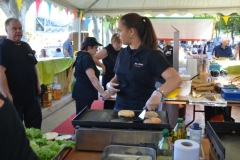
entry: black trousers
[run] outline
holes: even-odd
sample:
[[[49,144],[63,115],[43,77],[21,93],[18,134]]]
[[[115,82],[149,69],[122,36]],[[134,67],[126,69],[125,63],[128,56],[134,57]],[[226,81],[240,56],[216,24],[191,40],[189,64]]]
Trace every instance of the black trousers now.
[[[0,158],[2,160],[37,160],[39,159],[33,151],[29,145],[29,141],[26,136],[25,130],[21,121],[17,113],[15,108],[11,102],[6,98],[2,98],[0,94],[0,99],[1,103],[0,104],[2,104],[2,100],[4,100],[4,103],[2,107],[0,107],[0,129],[1,127],[0,136],[0,153],[1,151]]]
[[[109,100],[105,100],[104,103],[104,109],[113,109],[115,105],[116,102],[114,101]]]
[[[14,103],[14,105],[16,109],[21,120],[22,121],[23,121],[27,129],[28,128],[32,128],[30,127],[41,129],[42,117],[42,113],[40,105],[39,99],[36,100],[32,102],[23,103],[17,104],[19,103]]]
[[[77,114],[81,111],[82,111],[87,105],[88,109],[90,109],[92,104],[94,100],[76,100],[78,99],[75,100],[76,104],[76,114]]]

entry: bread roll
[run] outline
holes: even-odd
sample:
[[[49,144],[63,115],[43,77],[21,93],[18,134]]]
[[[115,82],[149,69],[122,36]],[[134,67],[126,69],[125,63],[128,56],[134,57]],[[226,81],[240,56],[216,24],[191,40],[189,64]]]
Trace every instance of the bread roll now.
[[[58,138],[58,133],[54,132],[49,132],[44,134],[47,140],[54,140],[57,136]]]
[[[158,117],[158,113],[157,113],[154,111],[147,111],[145,115],[145,118],[157,118]]]
[[[161,123],[161,119],[159,118],[148,118],[150,119],[146,119],[145,118],[144,123],[155,124],[160,124]]]
[[[138,160],[136,157],[132,156],[127,156],[129,157],[126,157],[122,160]]]
[[[138,159],[139,160],[152,160],[152,157],[147,155],[148,156],[143,156]]]
[[[72,136],[70,135],[61,135],[63,136],[59,136],[54,139],[56,140],[68,140],[72,139]]]
[[[129,117],[134,117],[135,115],[135,113],[133,111],[129,110],[122,110],[118,112],[118,116]]]

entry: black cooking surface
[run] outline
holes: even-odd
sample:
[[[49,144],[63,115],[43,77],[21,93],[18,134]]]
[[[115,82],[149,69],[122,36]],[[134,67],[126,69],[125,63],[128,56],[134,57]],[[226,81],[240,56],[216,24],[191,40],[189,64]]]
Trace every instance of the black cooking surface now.
[[[134,111],[135,115],[135,117],[131,118],[118,117],[118,111],[104,109],[106,110],[91,110],[87,109],[76,115],[72,121],[73,126],[88,127],[108,128],[117,129],[138,129],[157,130],[161,130],[165,128],[170,128],[168,117],[166,112],[160,111],[157,112],[162,122],[161,124],[144,124],[142,120],[138,118],[139,114],[143,111],[139,110],[140,111]]]
[[[219,155],[224,155],[225,157],[226,158],[222,157],[222,159],[229,160],[236,160],[240,159],[239,155],[240,151],[240,123],[228,122],[208,122],[207,129],[207,133],[208,137],[210,140],[214,149],[216,149],[216,153]]]

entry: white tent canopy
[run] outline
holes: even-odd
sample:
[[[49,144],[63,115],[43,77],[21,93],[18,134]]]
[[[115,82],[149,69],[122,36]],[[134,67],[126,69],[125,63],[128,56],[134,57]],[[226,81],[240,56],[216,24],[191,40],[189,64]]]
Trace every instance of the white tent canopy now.
[[[141,15],[148,14],[152,16],[156,16],[160,14],[163,14],[168,16],[177,13],[180,15],[184,15],[188,13],[193,13],[191,14],[197,15],[205,13],[211,15],[213,15],[217,13],[221,13],[225,15],[228,15],[232,13],[240,13],[240,0],[46,0],[52,2],[57,3],[65,7],[72,9],[82,10],[84,12],[84,16],[88,16],[94,14],[100,17],[106,15],[115,16],[119,14],[123,14],[131,12],[135,12],[141,14]]]
[[[195,40],[197,41],[201,39],[203,39],[207,40],[211,39],[212,33],[213,23],[213,19],[197,18],[163,18],[159,19],[151,19],[154,28],[157,36],[159,40],[165,40],[169,39],[172,40],[173,38],[173,34],[176,30],[174,29],[176,29],[180,32],[180,36],[179,38],[183,41],[191,40]]]

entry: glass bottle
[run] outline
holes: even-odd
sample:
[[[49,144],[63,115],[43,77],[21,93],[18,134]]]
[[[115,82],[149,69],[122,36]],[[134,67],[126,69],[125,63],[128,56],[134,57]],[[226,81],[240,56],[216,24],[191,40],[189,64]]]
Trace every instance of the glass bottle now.
[[[174,128],[172,135],[172,143],[174,144],[175,141],[179,139],[186,139],[186,134],[183,124],[183,118],[178,118],[178,122]]]
[[[162,138],[159,142],[157,154],[157,160],[172,160],[172,146],[171,142],[169,138],[169,131],[168,129],[164,129],[162,132]]]

